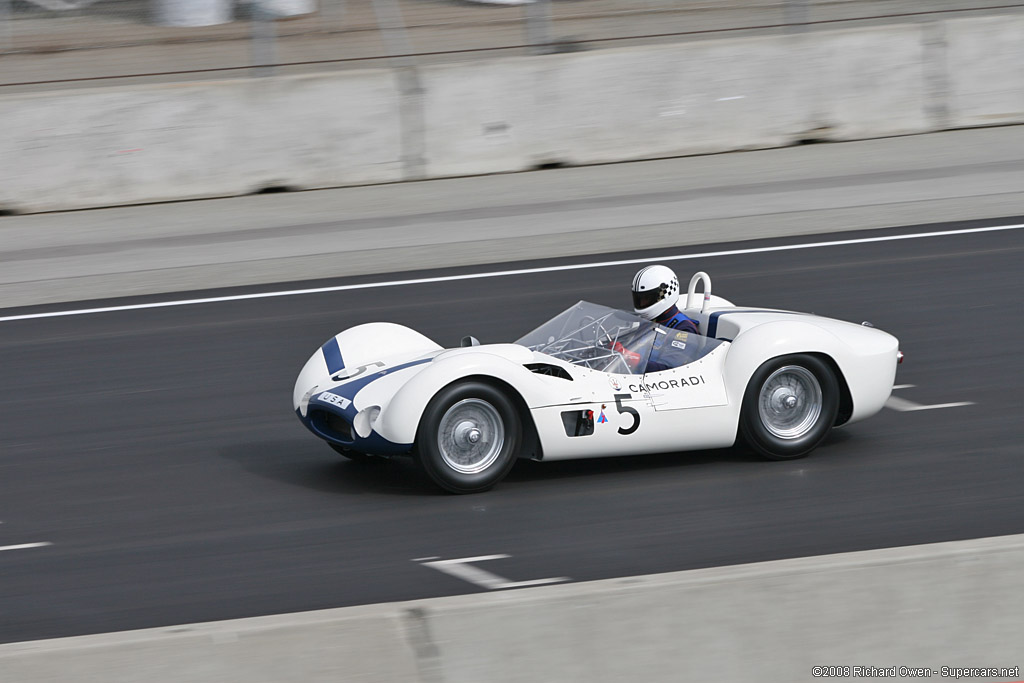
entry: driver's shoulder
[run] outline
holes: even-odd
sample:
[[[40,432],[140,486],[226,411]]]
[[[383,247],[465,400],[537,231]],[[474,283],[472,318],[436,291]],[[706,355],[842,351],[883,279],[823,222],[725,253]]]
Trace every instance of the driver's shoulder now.
[[[677,310],[674,315],[659,324],[672,329],[677,329],[685,331],[691,331],[695,332],[699,329],[697,322],[690,318],[683,312]]]

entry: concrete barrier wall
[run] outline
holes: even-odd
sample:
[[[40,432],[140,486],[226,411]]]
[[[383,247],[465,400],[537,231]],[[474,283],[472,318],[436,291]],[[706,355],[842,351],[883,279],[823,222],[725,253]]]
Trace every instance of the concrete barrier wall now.
[[[464,683],[675,681],[812,681],[814,666],[930,667],[1023,667],[1024,661],[1024,535],[872,551],[676,573],[187,626],[0,646],[0,680],[24,682],[74,680],[80,683],[165,683],[394,681]],[[1008,676],[971,678],[967,680],[1021,680],[1020,669]]]
[[[529,169],[544,163],[584,164],[787,145],[805,138],[839,140],[931,131],[926,111],[922,27],[910,25],[895,27],[604,50],[587,53],[437,66],[423,70],[427,174],[440,176]]]
[[[949,102],[951,127],[962,127],[1017,123],[1024,121],[1024,24],[1024,18],[1017,16],[975,18],[946,22],[947,60],[950,83]]]
[[[251,193],[270,186],[309,188],[400,180],[403,176],[398,90],[391,72],[377,71],[314,76],[120,87],[0,97],[0,207],[30,211],[74,208]]]
[[[243,194],[273,185],[301,189],[433,177],[527,170],[546,163],[585,164],[788,145],[805,140],[844,140],[927,132],[947,127],[1024,123],[1024,16],[1008,16],[601,50],[581,53],[509,58],[463,63],[231,81],[134,86],[0,97],[0,209],[35,211]]]

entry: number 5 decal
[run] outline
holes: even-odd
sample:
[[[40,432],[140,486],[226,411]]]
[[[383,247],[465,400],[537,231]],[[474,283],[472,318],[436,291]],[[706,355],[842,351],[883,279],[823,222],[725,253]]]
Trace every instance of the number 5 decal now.
[[[384,363],[378,361],[374,361],[366,365],[360,366],[350,371],[343,370],[339,373],[331,377],[332,381],[338,382],[352,379],[361,375],[371,366],[384,367]]]
[[[641,420],[639,412],[634,407],[622,405],[622,399],[631,399],[631,394],[614,394],[617,411],[621,414],[629,414],[633,416],[633,422],[630,427],[626,429],[619,427],[618,434],[627,435],[634,433],[639,426]]]

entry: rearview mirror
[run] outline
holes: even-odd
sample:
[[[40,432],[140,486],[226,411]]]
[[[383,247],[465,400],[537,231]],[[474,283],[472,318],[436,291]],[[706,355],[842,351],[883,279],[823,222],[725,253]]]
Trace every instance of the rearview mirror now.
[[[480,344],[479,340],[472,336],[464,336],[461,340],[460,347],[466,347],[479,346]]]

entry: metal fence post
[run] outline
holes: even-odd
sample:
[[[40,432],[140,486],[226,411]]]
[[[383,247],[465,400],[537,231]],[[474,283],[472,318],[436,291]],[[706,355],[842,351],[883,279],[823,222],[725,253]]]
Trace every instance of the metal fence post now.
[[[808,20],[808,15],[807,0],[786,0],[784,8],[784,22],[789,32],[800,32],[806,30],[806,24]]]
[[[543,54],[549,51],[551,18],[550,13],[550,0],[535,0],[526,5],[526,31],[527,43],[531,46],[532,54]]]
[[[335,0],[332,2],[329,0],[321,0],[321,15],[326,23],[336,19],[340,24],[344,22],[347,8],[345,0]]]
[[[373,0],[373,6],[377,21],[389,54],[400,96],[399,107],[400,144],[404,179],[415,180],[425,178],[425,132],[424,91],[400,8],[395,0]]]
[[[0,0],[0,54],[8,51],[13,47],[11,22],[12,12],[11,6],[13,0]]]
[[[400,8],[394,0],[372,0],[372,4],[381,33],[390,57],[396,66],[410,66],[412,62],[409,56],[412,52],[411,43],[409,42]]]
[[[276,29],[275,24],[276,15],[264,6],[261,0],[253,0],[251,7],[252,14],[251,19],[252,26],[251,41],[251,62],[255,69],[255,75],[260,77],[273,75],[274,69]]]

